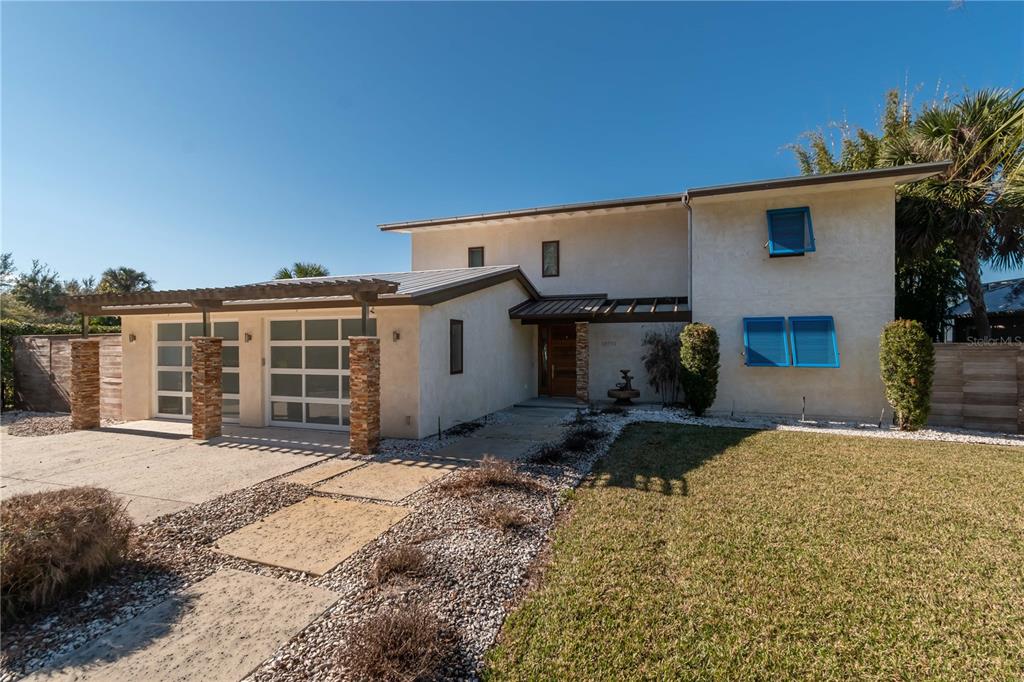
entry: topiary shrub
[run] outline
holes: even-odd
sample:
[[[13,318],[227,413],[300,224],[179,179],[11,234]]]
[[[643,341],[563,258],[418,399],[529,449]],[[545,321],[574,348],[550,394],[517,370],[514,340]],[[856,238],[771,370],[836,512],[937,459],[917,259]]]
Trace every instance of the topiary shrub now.
[[[719,338],[714,327],[701,323],[692,323],[685,326],[680,336],[681,345],[680,354],[682,369],[681,381],[687,406],[698,416],[702,415],[714,402],[717,390],[719,364]]]
[[[915,430],[925,424],[930,410],[931,391],[934,373],[934,348],[930,337],[918,320],[896,320],[886,325],[882,333],[880,343],[880,359],[881,377],[885,385],[886,399],[894,409],[896,424],[901,430]]]
[[[14,496],[0,503],[0,513],[3,519],[3,532],[0,536],[0,598],[4,617],[19,615],[51,604],[72,588],[104,574],[123,561],[128,549],[133,523],[125,510],[125,503],[107,490],[88,487],[69,488]]]

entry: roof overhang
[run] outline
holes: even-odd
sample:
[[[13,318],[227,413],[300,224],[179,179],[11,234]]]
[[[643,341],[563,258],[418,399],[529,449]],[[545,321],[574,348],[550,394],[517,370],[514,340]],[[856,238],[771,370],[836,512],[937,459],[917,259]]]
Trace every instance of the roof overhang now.
[[[688,203],[694,203],[704,200],[719,200],[756,192],[768,192],[784,190],[830,191],[836,189],[834,185],[857,185],[863,187],[880,186],[889,186],[914,182],[944,173],[951,164],[950,160],[931,163],[927,163],[840,173],[798,176],[726,185],[711,186],[691,189],[687,191],[685,196]]]
[[[509,210],[490,213],[483,213],[413,221],[379,224],[379,230],[406,233],[429,229],[448,229],[458,227],[468,227],[488,223],[516,222],[534,220],[549,216],[594,215],[640,210],[647,210],[682,205],[683,194],[674,194],[637,197]]]
[[[510,319],[519,319],[524,324],[536,324],[544,322],[569,322],[584,321],[592,323],[688,322],[693,320],[687,297],[681,296],[645,297],[610,299],[604,294],[569,296],[551,296],[528,300],[515,306],[509,310]]]

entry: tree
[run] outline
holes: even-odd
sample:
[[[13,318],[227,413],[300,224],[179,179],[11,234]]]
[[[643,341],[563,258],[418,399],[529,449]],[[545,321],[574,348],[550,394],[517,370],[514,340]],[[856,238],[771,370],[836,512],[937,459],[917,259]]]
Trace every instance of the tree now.
[[[81,295],[95,293],[97,290],[96,279],[92,275],[79,280],[73,279],[63,281],[63,290],[66,295]]]
[[[941,102],[926,106],[908,128],[887,141],[884,159],[889,166],[947,159],[953,161],[950,170],[942,176],[927,179],[907,188],[901,198],[904,229],[899,236],[904,246],[915,252],[930,252],[946,239],[952,242],[965,287],[978,335],[983,338],[991,336],[981,279],[981,263],[987,261],[999,267],[1014,267],[1024,264],[1024,90],[983,90],[964,96],[956,103]]]
[[[64,310],[64,305],[59,301],[63,293],[63,287],[56,272],[52,271],[50,267],[37,260],[33,260],[31,271],[20,274],[11,290],[13,297],[30,308],[48,317],[58,317]]]
[[[305,278],[329,276],[329,271],[327,267],[320,264],[308,262],[296,262],[289,268],[287,267],[279,269],[274,275],[274,279],[282,279]]]
[[[102,293],[132,293],[148,291],[152,291],[155,282],[142,271],[138,271],[132,268],[124,266],[109,268],[102,273],[97,290]]]
[[[644,353],[642,358],[650,386],[656,390],[661,397],[663,406],[678,402],[681,386],[680,333],[670,330],[648,331],[642,341]]]
[[[5,252],[0,255],[0,291],[7,292],[14,284],[17,270],[14,264],[12,252]]]

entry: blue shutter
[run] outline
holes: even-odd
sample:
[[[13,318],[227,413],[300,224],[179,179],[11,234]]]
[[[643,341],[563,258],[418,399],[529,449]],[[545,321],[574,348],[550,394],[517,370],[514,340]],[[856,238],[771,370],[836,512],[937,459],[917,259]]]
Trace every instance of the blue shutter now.
[[[822,316],[818,317],[793,317],[789,318],[793,347],[793,366],[810,367],[839,367],[839,361],[835,331],[834,321],[831,316]]]
[[[789,366],[788,348],[785,325],[785,319],[781,317],[768,317],[764,318],[743,318],[746,365],[751,366]]]
[[[815,250],[809,207],[799,207],[799,208],[771,210],[767,212],[769,231],[769,255],[796,255]]]

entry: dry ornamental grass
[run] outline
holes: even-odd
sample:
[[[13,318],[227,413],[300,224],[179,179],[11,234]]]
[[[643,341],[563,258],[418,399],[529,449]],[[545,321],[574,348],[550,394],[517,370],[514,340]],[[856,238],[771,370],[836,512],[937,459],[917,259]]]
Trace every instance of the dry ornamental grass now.
[[[374,584],[379,586],[384,584],[394,577],[417,577],[425,574],[426,554],[420,549],[412,545],[405,544],[386,550],[377,560],[371,573],[370,579]]]
[[[527,491],[538,491],[543,489],[542,484],[517,470],[515,466],[510,462],[489,457],[485,457],[477,468],[464,473],[450,481],[442,484],[444,488],[464,494],[469,494],[486,488],[501,487],[512,488]]]
[[[339,650],[337,656],[338,663],[349,670],[356,679],[378,682],[412,682],[431,679],[437,675],[454,649],[454,642],[450,632],[435,615],[419,604],[392,608],[377,614],[355,627],[347,641]]]

